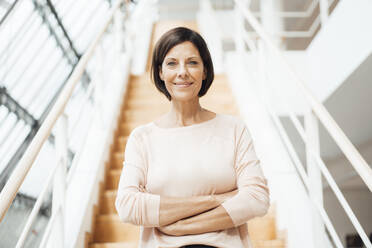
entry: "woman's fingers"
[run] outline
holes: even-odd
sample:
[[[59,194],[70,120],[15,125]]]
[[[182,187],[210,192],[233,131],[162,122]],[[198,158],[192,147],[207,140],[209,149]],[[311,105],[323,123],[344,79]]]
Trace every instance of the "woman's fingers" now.
[[[143,185],[139,185],[139,188],[140,192],[145,193],[147,193],[148,192]]]

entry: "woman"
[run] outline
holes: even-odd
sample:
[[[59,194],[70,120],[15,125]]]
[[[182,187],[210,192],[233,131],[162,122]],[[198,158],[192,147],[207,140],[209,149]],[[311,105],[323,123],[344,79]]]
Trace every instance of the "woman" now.
[[[269,194],[266,181],[255,153],[251,137],[243,121],[236,117],[215,113],[201,107],[198,99],[206,94],[213,81],[214,75],[211,57],[205,42],[198,33],[187,28],[179,27],[166,32],[156,44],[153,55],[151,72],[156,88],[167,97],[171,104],[171,111],[153,122],[137,127],[131,132],[126,145],[124,164],[115,205],[121,220],[141,226],[140,247],[227,247],[231,248],[250,247],[246,223],[249,219],[266,214],[269,206]]]

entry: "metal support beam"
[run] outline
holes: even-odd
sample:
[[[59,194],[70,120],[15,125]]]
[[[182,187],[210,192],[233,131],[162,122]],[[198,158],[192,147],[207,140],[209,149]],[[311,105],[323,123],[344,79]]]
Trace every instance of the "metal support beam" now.
[[[54,103],[59,94],[61,89],[59,89],[53,99],[44,112],[40,120],[37,120],[24,108],[14,99],[10,96],[5,87],[0,87],[0,105],[3,105],[8,108],[8,110],[16,115],[18,119],[21,119],[31,127],[31,131],[30,132],[14,154],[9,162],[0,175],[0,191],[1,191],[10,175],[18,162],[24,153],[39,129],[42,122],[44,121],[45,117],[49,111],[48,111]],[[74,154],[70,149],[68,155],[69,162],[73,161]],[[49,137],[49,142],[54,145],[54,136],[51,134]],[[70,75],[68,75],[65,81],[61,87],[62,89],[65,84]]]
[[[14,113],[17,117],[19,119],[21,119],[25,121],[28,125],[32,127],[33,126],[38,125],[37,123],[38,121],[24,108],[14,99],[10,96],[5,87],[0,87],[0,105],[3,105],[7,107],[9,111]]]
[[[63,44],[58,36],[55,31],[55,27],[53,27],[48,18],[48,16],[46,12],[44,7],[40,4],[39,4],[37,0],[33,0],[32,2],[33,2],[35,9],[38,12],[42,19],[44,24],[46,25],[51,35],[55,40],[57,45],[61,50],[63,54],[71,65],[75,64],[75,61],[73,60],[78,60],[78,57],[74,57],[76,58],[70,56],[70,51],[67,50],[63,45]],[[71,48],[70,48],[71,50],[73,49]]]
[[[81,54],[79,54],[74,46],[74,45],[63,24],[62,23],[62,22],[58,15],[54,6],[50,1],[51,0],[46,0],[47,5],[49,8],[51,12],[55,18],[65,37],[67,39],[71,49],[74,53],[78,60],[81,58]]]
[[[36,0],[32,0],[36,11],[38,12],[42,19],[44,24],[46,25],[50,33],[56,41],[57,46],[60,48],[64,56],[67,60],[69,64],[73,66],[72,70],[81,58],[81,54],[78,53],[73,43],[56,11],[53,4],[50,1],[46,0],[46,5],[42,5]],[[50,22],[48,18],[50,16],[48,11],[50,11],[58,24],[58,27],[61,29],[65,39],[69,42],[69,47],[66,49],[61,41],[60,37],[56,34],[55,29]],[[91,80],[88,74],[85,71],[82,77],[83,85],[87,86]],[[70,56],[72,52],[73,56]]]
[[[19,1],[20,0],[15,0],[10,6],[3,17],[1,18],[0,22],[0,26],[4,23],[6,19],[14,8]]]
[[[36,200],[34,197],[28,196],[19,192],[18,192],[16,197],[14,201],[18,203],[17,205],[25,206],[28,208],[32,209],[35,204]],[[51,208],[52,206],[51,201],[51,197],[49,197],[44,203],[40,209],[40,214],[46,217],[50,218],[51,214]]]

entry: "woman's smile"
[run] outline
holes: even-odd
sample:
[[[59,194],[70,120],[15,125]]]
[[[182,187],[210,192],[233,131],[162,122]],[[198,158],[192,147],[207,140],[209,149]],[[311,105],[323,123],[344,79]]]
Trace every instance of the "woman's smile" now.
[[[193,84],[194,83],[174,83],[172,84],[179,88],[187,88]]]

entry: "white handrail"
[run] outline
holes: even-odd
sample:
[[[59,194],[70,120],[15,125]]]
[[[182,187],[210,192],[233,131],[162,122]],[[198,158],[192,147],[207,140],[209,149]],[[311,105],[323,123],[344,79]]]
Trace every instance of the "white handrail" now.
[[[341,205],[344,209],[347,215],[355,228],[362,239],[364,243],[368,245],[368,248],[372,248],[371,244],[369,240],[360,223],[345,198],[332,176],[329,172],[326,166],[320,156],[312,152],[311,155],[317,163],[318,166],[322,172],[329,185],[334,192]],[[304,135],[305,131],[301,125],[297,117],[290,111],[291,120],[295,125],[296,130],[300,133],[302,139],[306,144],[306,138]],[[275,119],[274,122],[277,126],[280,131],[280,135],[283,136],[284,128],[278,126],[279,119],[274,114],[272,111],[269,111],[272,118]],[[304,177],[305,173],[303,166],[299,166],[295,163],[296,167],[300,172],[302,169],[301,177]],[[289,146],[289,139],[285,142],[286,146]],[[267,109],[270,108],[266,105]]]
[[[16,245],[16,248],[20,248],[23,247],[24,243],[33,223],[41,207],[42,203],[54,176],[57,170],[58,166],[62,165],[58,161],[57,164],[49,175],[38,197],[30,215],[29,216]],[[67,180],[67,187],[78,162],[80,157],[81,151],[80,149],[79,152],[75,155],[73,160],[72,165],[68,173]],[[92,94],[95,83],[94,84],[94,80],[89,86],[86,95],[85,99],[87,102],[89,98]],[[84,140],[81,147],[85,146],[85,142],[87,137],[84,137]],[[84,104],[82,108],[84,108],[85,104]]]
[[[307,89],[300,78],[296,74],[281,55],[279,50],[274,44],[254,17],[238,0],[235,0],[236,3],[241,6],[241,10],[246,18],[268,46],[282,62],[286,65],[288,70],[291,74],[309,102],[313,111],[318,117],[331,135],[362,178],[370,190],[372,175],[371,169],[335,122],[321,103],[316,100]],[[324,176],[335,193],[340,203],[365,244],[368,248],[372,248],[372,245],[356,217],[324,164],[319,155],[311,153]],[[266,106],[274,122],[278,129],[281,136],[292,159],[297,157],[296,156],[295,152],[277,116],[274,115],[266,102]],[[318,208],[325,224],[330,231],[331,235],[337,246],[339,246],[337,234],[333,231],[333,226],[328,224],[329,218],[322,213],[324,210],[321,204]],[[306,139],[305,132],[296,116],[291,111],[290,117],[301,137],[306,144]],[[307,188],[309,188],[308,180],[305,172],[302,166],[297,163],[301,163],[298,159],[294,159],[294,163],[298,170]],[[351,160],[350,158],[358,157],[358,154],[361,160],[357,161]],[[337,131],[329,130],[332,125]],[[319,204],[312,199],[311,199],[317,206]],[[363,171],[367,173],[362,176]],[[353,161],[357,163],[353,165]]]
[[[287,68],[288,71],[295,80],[296,84],[301,90],[303,94],[309,103],[313,111],[317,116],[327,130],[358,173],[372,193],[372,170],[360,154],[325,108],[310,92],[303,81],[291,68],[281,54],[278,48],[274,44],[268,34],[264,30],[250,11],[245,8],[243,4],[241,4],[239,0],[234,0],[240,7],[240,9],[245,17],[267,45],[275,54]]]
[[[315,19],[312,23],[310,27],[305,31],[280,31],[275,33],[275,34],[284,38],[300,38],[298,37],[306,38],[313,37],[315,33],[321,22],[321,12]],[[281,18],[306,18],[310,17],[313,13],[316,7],[319,2],[319,0],[313,0],[311,4],[309,6],[306,11],[297,12],[287,11],[283,11],[275,12],[276,15]],[[259,12],[251,12],[254,17],[259,17],[261,16]],[[335,0],[331,0],[329,4],[328,3],[328,7],[332,5],[333,4]],[[247,32],[254,36],[255,32]],[[324,12],[324,8],[321,8],[323,12]]]
[[[42,248],[46,246],[50,233],[54,224],[57,219],[58,215],[62,209],[60,205],[55,212],[56,213],[52,215],[47,225],[43,234],[43,235],[39,248]]]
[[[372,245],[369,239],[355,215],[351,208],[344,197],[341,191],[335,182],[332,176],[329,172],[326,166],[320,156],[315,154],[312,154],[312,155],[320,168],[324,176],[328,182],[342,206],[347,214],[347,215],[363,241],[367,248],[372,248]]]
[[[290,157],[293,163],[300,175],[307,189],[311,188],[310,187],[310,183],[300,159],[299,159],[293,146],[289,138],[286,133],[286,132],[279,119],[273,112],[267,103],[265,106],[269,113],[278,131],[281,138],[284,143]],[[321,216],[337,248],[343,248],[342,242],[341,242],[337,233],[325,210],[321,204],[310,197],[311,202],[315,205]]]
[[[47,194],[49,186],[50,185],[60,163],[59,164],[59,160],[49,175],[47,179],[44,187],[39,195],[33,208],[30,215],[29,216],[16,245],[16,248],[20,248],[23,246],[27,236],[34,221],[40,209],[45,196]]]
[[[60,115],[62,114],[69,99],[74,89],[86,68],[87,64],[100,40],[107,29],[116,11],[122,3],[122,0],[118,0],[112,9],[106,21],[104,22],[105,24],[80,60],[53,107],[37,133],[15,169],[0,194],[0,222],[4,218],[5,214],[9,208],[19,189],[38,154],[42,146],[49,136],[52,129]]]
[[[279,17],[286,18],[305,18],[310,17],[313,12],[317,6],[318,0],[313,0],[306,10],[304,11],[280,11],[275,14],[279,16]],[[252,14],[256,17],[260,17],[262,13],[258,12],[252,12]],[[334,0],[332,0],[332,4]]]

